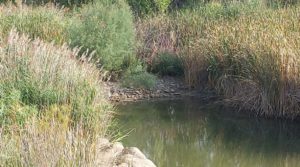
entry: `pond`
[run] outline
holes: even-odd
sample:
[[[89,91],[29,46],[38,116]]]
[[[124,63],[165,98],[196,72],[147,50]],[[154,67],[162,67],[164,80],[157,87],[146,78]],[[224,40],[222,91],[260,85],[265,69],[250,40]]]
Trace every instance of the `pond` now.
[[[119,123],[124,131],[130,131],[129,135],[122,142],[127,146],[136,146],[150,158],[159,167],[260,167],[292,167],[300,166],[300,123],[295,121],[263,119],[251,117],[244,113],[240,112],[235,112],[220,105],[216,104],[201,103],[199,99],[184,99],[182,100],[173,100],[151,101],[135,102],[124,104],[117,106]]]

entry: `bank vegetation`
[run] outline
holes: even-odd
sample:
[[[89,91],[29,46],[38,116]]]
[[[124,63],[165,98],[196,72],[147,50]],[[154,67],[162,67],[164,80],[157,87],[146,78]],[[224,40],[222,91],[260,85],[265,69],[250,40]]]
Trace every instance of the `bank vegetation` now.
[[[95,151],[98,139],[104,137],[112,137],[109,127],[112,126],[111,115],[113,108],[104,97],[102,81],[120,81],[124,86],[151,89],[155,84],[156,77],[167,75],[182,77],[190,88],[203,87],[214,90],[230,104],[241,110],[246,110],[260,116],[296,119],[300,114],[300,77],[299,73],[300,27],[300,7],[296,1],[260,1],[256,0],[244,1],[228,1],[160,0],[128,0],[66,1],[62,0],[52,1],[33,1],[1,1],[0,14],[0,164],[4,166],[38,166],[42,162],[44,166],[82,166],[88,164],[93,167],[96,158]]]

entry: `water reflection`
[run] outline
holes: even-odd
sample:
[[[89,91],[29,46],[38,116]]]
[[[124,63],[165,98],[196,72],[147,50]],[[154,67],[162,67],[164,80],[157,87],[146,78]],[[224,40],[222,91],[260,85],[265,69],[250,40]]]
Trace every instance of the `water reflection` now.
[[[296,122],[277,120],[268,120],[251,118],[244,114],[238,114],[228,111],[221,106],[205,104],[200,104],[196,99],[187,99],[183,100],[150,102],[141,102],[122,105],[118,106],[120,123],[127,129],[135,129],[124,141],[126,145],[139,147],[144,152],[160,167],[229,167],[238,166],[243,167],[252,166],[263,167],[300,166],[300,124]]]

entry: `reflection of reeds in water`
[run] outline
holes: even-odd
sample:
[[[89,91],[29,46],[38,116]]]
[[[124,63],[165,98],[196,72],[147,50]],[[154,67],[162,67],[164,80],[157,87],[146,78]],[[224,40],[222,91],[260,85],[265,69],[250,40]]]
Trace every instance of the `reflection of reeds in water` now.
[[[230,115],[223,111],[214,111],[214,108],[219,110],[221,108],[208,106],[199,108],[198,102],[188,101],[185,102],[181,101],[169,102],[163,102],[151,103],[148,107],[146,102],[139,108],[139,104],[134,104],[134,107],[130,106],[125,107],[129,110],[120,109],[124,112],[132,112],[132,119],[136,122],[132,122],[126,117],[127,127],[136,127],[136,132],[131,134],[126,140],[131,142],[136,145],[149,155],[152,160],[159,166],[167,167],[170,166],[203,166],[224,167],[243,166],[241,167],[264,166],[272,166],[276,167],[287,166],[296,166],[299,161],[300,148],[298,144],[300,141],[300,130],[297,125],[290,122],[283,121],[279,122],[251,119],[242,116]],[[171,105],[175,112],[171,118],[167,110]]]
[[[167,158],[168,158],[166,155],[166,151],[164,146],[163,137],[162,139],[159,135],[158,138],[158,140],[156,140],[154,145],[153,148],[153,149],[155,153],[152,157],[153,157],[153,160],[155,160],[157,166],[164,166],[164,163],[167,162]]]
[[[244,167],[263,166],[268,166],[270,165],[276,167],[289,166],[296,167],[299,161],[300,156],[296,153],[288,153],[277,151],[272,152],[272,149],[267,151],[264,149],[269,149],[265,147],[266,143],[262,144],[251,145],[256,142],[252,137],[250,140],[245,137],[238,140],[234,140],[236,143],[228,141],[228,134],[224,134],[230,130],[221,130],[216,134],[205,133],[203,131],[187,130],[185,135],[190,134],[193,140],[182,141],[182,138],[185,138],[182,133],[177,133],[177,137],[169,136],[167,132],[164,137],[157,137],[162,133],[151,131],[154,138],[152,137],[153,147],[149,148],[151,157],[159,166],[200,166],[227,167],[231,167],[240,166]],[[175,141],[172,145],[165,142],[170,137]],[[268,140],[272,140],[271,135]],[[196,135],[202,133],[205,135]]]

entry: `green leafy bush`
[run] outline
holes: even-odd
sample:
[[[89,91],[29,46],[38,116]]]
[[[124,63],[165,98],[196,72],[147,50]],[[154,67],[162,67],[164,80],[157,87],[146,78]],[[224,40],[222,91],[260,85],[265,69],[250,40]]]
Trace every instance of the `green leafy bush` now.
[[[168,8],[171,3],[171,0],[154,0],[155,2],[156,7],[157,7],[159,12],[163,12],[167,11]]]
[[[155,4],[153,0],[127,0],[128,3],[131,7],[133,11],[136,15],[143,15],[152,13],[156,11],[157,10]]]
[[[203,3],[205,0],[200,1],[202,0],[173,0],[171,6],[172,4],[172,8],[178,8],[189,7],[197,5],[195,4]]]
[[[124,87],[144,88],[148,89],[153,88],[156,82],[156,77],[153,75],[146,72],[139,72],[141,73],[136,73],[128,75],[124,77],[122,83]]]
[[[125,74],[122,79],[122,85],[125,87],[143,88],[149,89],[154,87],[156,83],[156,76],[147,72],[146,71],[143,67],[142,65],[137,65],[136,67],[128,71]]]
[[[167,53],[161,53],[153,59],[153,61],[151,65],[151,72],[160,74],[161,75],[179,76],[183,75],[183,66],[182,62],[178,56]]]
[[[122,0],[109,1],[107,0],[101,0],[87,5],[82,8],[79,13],[80,21],[76,18],[72,21],[69,33],[71,41],[71,46],[82,46],[84,50],[88,49],[91,51],[95,50],[94,59],[100,62],[100,66],[109,71],[120,72],[129,67],[135,59],[134,49],[135,41],[135,34],[132,14],[127,3]]]
[[[131,7],[135,14],[140,16],[141,15],[151,14],[157,12],[166,12],[168,9],[172,1],[173,0],[142,0],[144,1],[138,0],[127,0],[128,3]]]

